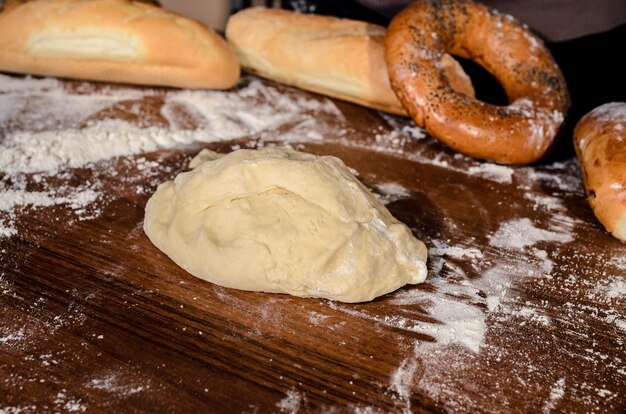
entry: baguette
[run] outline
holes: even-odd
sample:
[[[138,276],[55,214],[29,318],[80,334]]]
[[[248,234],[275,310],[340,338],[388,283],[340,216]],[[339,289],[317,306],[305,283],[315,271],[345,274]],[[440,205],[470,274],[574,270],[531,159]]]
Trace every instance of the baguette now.
[[[407,113],[391,88],[384,58],[383,40],[386,30],[380,26],[363,22],[326,16],[300,14],[283,10],[275,10],[258,7],[245,9],[230,18],[226,28],[226,37],[239,59],[243,69],[254,74],[304,89],[406,117]],[[469,78],[454,59],[447,55],[443,61],[448,79],[453,88],[473,96],[474,92]]]
[[[626,103],[615,102],[603,105],[595,109],[583,117],[576,126],[574,133],[574,145],[581,169],[589,203],[598,219],[613,236],[626,242]]]
[[[0,12],[8,11],[9,10],[28,2],[38,1],[40,0],[6,0],[3,2],[1,2],[0,7]],[[155,0],[134,0],[141,2],[151,4],[158,6],[160,4]]]
[[[176,15],[158,7],[141,2],[125,0],[41,0],[10,6],[0,14],[0,70],[11,72],[112,82],[194,88],[226,89],[236,84],[239,78],[240,69],[237,59],[223,39],[216,33],[199,23]]]

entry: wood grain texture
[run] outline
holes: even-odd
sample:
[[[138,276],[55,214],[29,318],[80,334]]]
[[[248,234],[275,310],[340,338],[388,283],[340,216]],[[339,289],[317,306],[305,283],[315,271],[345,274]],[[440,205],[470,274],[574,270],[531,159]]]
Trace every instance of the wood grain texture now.
[[[104,195],[92,220],[78,220],[72,211],[59,207],[20,210],[16,222],[18,234],[0,240],[0,412],[181,412],[251,413],[284,412],[374,413],[385,412],[623,412],[626,408],[625,297],[618,288],[615,298],[606,292],[626,279],[626,247],[603,231],[587,206],[575,161],[500,170],[454,154],[430,138],[408,139],[409,121],[393,118],[345,103],[335,102],[345,119],[331,120],[342,133],[329,132],[323,140],[295,145],[300,149],[319,154],[332,154],[344,160],[370,188],[394,182],[408,192],[387,204],[392,213],[410,227],[430,247],[429,280],[367,303],[354,305],[221,288],[188,275],[151,244],[142,229],[144,206],[157,183],[174,177],[202,147],[226,153],[236,146],[251,147],[269,144],[256,136],[210,144],[186,146],[108,161],[107,168],[73,169],[75,182],[99,181]],[[517,249],[497,247],[494,238],[505,224],[526,218],[537,228],[572,239],[564,242],[540,240]],[[149,124],[161,124],[159,90],[156,95],[142,99],[142,119]],[[147,179],[131,162],[140,157],[159,162],[158,174]],[[478,323],[478,350],[463,345],[466,322]],[[471,321],[450,319],[450,312],[438,312],[437,306],[458,306],[475,316]],[[100,116],[131,118],[123,104],[101,112]],[[277,87],[285,93],[322,100],[308,93]],[[476,249],[474,260],[449,248]]]

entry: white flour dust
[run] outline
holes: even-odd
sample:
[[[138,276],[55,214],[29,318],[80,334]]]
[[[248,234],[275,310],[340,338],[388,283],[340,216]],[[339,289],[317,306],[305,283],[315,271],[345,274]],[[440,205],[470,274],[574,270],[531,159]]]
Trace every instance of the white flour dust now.
[[[303,403],[303,395],[299,392],[293,388],[291,390],[287,391],[287,395],[276,404],[276,408],[277,407],[281,413],[290,414],[295,414],[299,412]]]
[[[561,378],[554,384],[550,391],[549,397],[546,403],[543,408],[543,412],[546,413],[552,412],[556,407],[558,403],[562,398],[564,394],[565,390],[565,378]]]
[[[103,110],[124,102],[139,100],[154,93],[147,90],[143,90],[127,88],[114,88],[103,86],[97,90],[87,84],[81,84],[70,90],[68,86],[59,80],[51,78],[20,78],[0,75],[0,127],[5,128],[12,128],[27,125],[29,131],[64,130],[70,128],[79,128],[94,115]]]
[[[150,387],[147,385],[138,385],[130,384],[132,385],[125,384],[114,374],[110,374],[102,377],[92,379],[87,383],[87,387],[92,389],[104,391],[119,397],[127,397],[141,392]]]
[[[511,183],[513,175],[515,171],[513,168],[501,165],[494,164],[490,163],[485,163],[475,166],[470,166],[467,170],[468,175],[474,175],[493,180],[500,183]]]
[[[21,329],[18,331],[13,333],[9,333],[1,337],[0,338],[0,344],[5,344],[10,343],[17,342],[21,341],[25,339],[24,330],[25,329]]]
[[[621,298],[626,298],[626,279],[621,280],[616,280],[611,283],[606,293],[606,297],[610,299]]]
[[[383,204],[389,204],[396,201],[409,198],[411,197],[411,194],[403,187],[395,183],[384,183],[380,184],[374,184],[374,193],[379,199]]]
[[[534,226],[532,222],[527,218],[523,218],[504,223],[497,232],[490,237],[490,245],[501,248],[522,249],[529,246],[533,246],[538,242],[554,242],[565,243],[573,240],[572,236],[566,233],[562,233],[538,228]]]
[[[67,397],[66,391],[62,391],[57,394],[55,401],[54,402],[56,410],[62,409],[66,412],[85,412],[87,408],[84,404],[82,404],[80,399],[76,400]]]
[[[236,91],[180,91],[158,92],[154,90],[105,87],[96,88],[86,83],[70,86],[54,79],[17,78],[0,74],[0,173],[5,175],[0,181],[0,238],[16,235],[18,231],[17,218],[21,210],[64,205],[79,221],[99,215],[98,203],[105,196],[96,184],[68,185],[74,176],[71,169],[105,170],[106,174],[116,174],[114,170],[107,170],[98,163],[118,157],[127,157],[156,150],[183,146],[196,142],[215,142],[257,135],[263,140],[274,140],[287,143],[320,140],[327,130],[320,117],[341,118],[341,113],[330,100],[308,99],[296,94],[288,95],[253,78]],[[162,101],[160,115],[166,121],[163,127],[143,125],[142,101],[157,98]],[[158,173],[159,167],[140,157],[133,167],[145,178]],[[50,177],[61,178],[61,184],[48,184]],[[139,120],[129,121],[119,118],[120,113]],[[106,112],[115,109],[115,117]],[[43,189],[34,190],[38,183]]]
[[[36,406],[32,405],[30,406],[10,406],[0,407],[0,414],[18,414],[23,413],[23,414],[35,412],[37,408]]]
[[[544,332],[567,329],[577,330],[590,319],[613,331],[617,342],[624,344],[619,335],[626,331],[626,320],[620,310],[626,299],[626,254],[616,249],[599,256],[580,242],[586,224],[573,216],[564,203],[566,197],[584,198],[576,161],[568,161],[539,168],[491,168],[488,163],[465,172],[488,181],[514,184],[523,196],[519,212],[533,210],[535,219],[513,214],[511,218],[499,223],[488,233],[486,250],[478,249],[470,239],[454,243],[444,239],[428,238],[424,240],[429,247],[429,276],[425,283],[390,294],[387,304],[398,306],[396,317],[392,311],[383,314],[337,305],[330,305],[354,317],[376,322],[383,326],[427,335],[431,340],[420,339],[389,376],[389,387],[403,411],[410,412],[412,392],[429,395],[450,412],[464,412],[481,409],[479,403],[468,396],[460,397],[465,382],[458,377],[483,375],[485,361],[513,361],[520,357],[526,361],[493,383],[493,396],[506,401],[512,379],[527,387],[541,370],[542,361],[533,360],[526,352],[527,343],[504,345],[499,341],[512,335],[511,326],[538,332],[543,339],[537,346],[550,348],[555,358],[585,364],[591,372],[595,367],[620,368],[620,356],[589,348],[578,353],[564,352]],[[552,379],[553,387],[545,391],[542,412],[557,412],[562,400],[569,398],[592,410],[611,406],[615,393],[606,387],[595,389],[566,371],[550,371],[550,375],[562,375]],[[556,308],[547,301],[520,295],[520,286],[529,286],[535,291],[547,290],[557,297],[568,298],[561,308]],[[381,199],[402,200],[402,190],[394,186],[378,186],[375,191],[382,193]],[[459,156],[442,156],[423,162],[456,170],[455,163]],[[596,302],[599,306],[589,306],[587,298]],[[497,171],[491,177],[484,173],[492,170]],[[554,265],[558,257],[560,269]],[[451,230],[458,228],[451,222]]]
[[[411,402],[410,398],[412,393],[412,389],[415,381],[415,376],[418,365],[418,361],[413,357],[409,357],[404,359],[398,368],[392,375],[390,382],[390,390],[394,392],[402,405],[402,412],[407,414],[411,413]]]

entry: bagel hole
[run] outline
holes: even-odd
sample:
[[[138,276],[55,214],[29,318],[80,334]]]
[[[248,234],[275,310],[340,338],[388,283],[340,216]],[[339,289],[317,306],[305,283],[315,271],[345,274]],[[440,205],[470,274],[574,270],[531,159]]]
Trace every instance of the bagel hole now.
[[[488,71],[480,65],[468,59],[462,58],[455,55],[453,56],[461,65],[463,69],[470,78],[475,91],[476,99],[493,105],[504,106],[509,104],[507,95],[497,79]]]

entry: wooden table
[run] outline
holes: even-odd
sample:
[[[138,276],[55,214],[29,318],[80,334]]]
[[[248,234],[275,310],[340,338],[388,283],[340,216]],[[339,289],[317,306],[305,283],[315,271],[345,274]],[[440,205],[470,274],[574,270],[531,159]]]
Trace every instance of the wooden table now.
[[[63,185],[97,182],[101,192],[89,220],[64,205],[16,210],[15,236],[0,238],[0,412],[210,412],[223,413],[310,412],[344,413],[417,412],[624,412],[626,408],[626,246],[605,233],[586,204],[576,162],[572,158],[533,167],[510,168],[484,163],[455,154],[429,137],[421,138],[410,122],[337,101],[340,116],[315,118],[325,137],[291,144],[307,152],[336,155],[357,171],[361,180],[383,197],[392,213],[429,246],[429,278],[425,284],[407,287],[369,303],[351,304],[225,289],[188,275],[151,244],[141,228],[145,203],[158,184],[185,170],[188,160],[203,147],[221,151],[272,144],[289,127],[228,141],[183,146],[105,161],[83,168],[69,169]],[[154,89],[151,94],[101,111],[97,117],[141,118],[148,125],[165,125],[159,111],[169,91]],[[327,103],[325,98],[279,86],[270,86],[281,93]],[[26,125],[0,124],[1,137]],[[65,82],[66,86],[88,91],[100,88],[89,84]],[[152,160],[150,174],[139,168]],[[130,103],[139,104],[143,110],[132,112]]]

